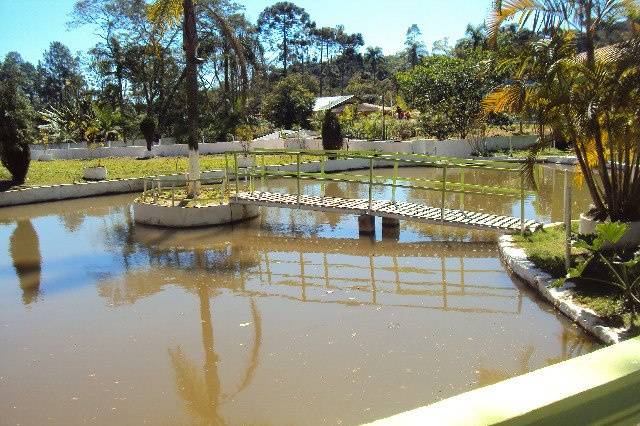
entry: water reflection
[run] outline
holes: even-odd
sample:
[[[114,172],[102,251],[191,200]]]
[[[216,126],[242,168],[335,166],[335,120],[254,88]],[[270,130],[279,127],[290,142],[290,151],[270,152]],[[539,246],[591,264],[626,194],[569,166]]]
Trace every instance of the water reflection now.
[[[224,241],[217,240],[217,231],[206,230],[174,231],[137,226],[132,235],[146,251],[151,266],[149,270],[132,271],[116,286],[112,283],[99,285],[100,294],[110,299],[111,303],[130,303],[140,297],[146,297],[160,290],[163,285],[174,284],[190,288],[203,285],[237,291],[247,295],[276,296],[298,301],[352,305],[384,305],[467,312],[519,314],[522,303],[522,292],[504,277],[502,267],[496,257],[496,246],[488,243],[431,242],[421,243],[397,243],[385,240],[327,238],[308,236],[304,238],[267,236],[258,231],[254,234],[229,235]]]
[[[212,314],[212,305],[221,289],[240,290],[243,285],[242,280],[233,277],[256,263],[250,253],[232,246],[220,245],[211,249],[205,244],[197,244],[190,238],[183,239],[183,232],[134,226],[128,221],[117,228],[115,238],[124,240],[145,251],[151,268],[144,270],[132,268],[129,260],[125,261],[126,274],[119,279],[98,283],[99,294],[115,305],[130,304],[159,292],[167,285],[180,287],[196,295],[199,303],[202,345],[204,350],[204,361],[201,371],[180,344],[169,348],[168,352],[174,372],[177,392],[183,400],[188,411],[196,422],[203,424],[222,425],[226,423],[220,413],[220,407],[250,385],[259,363],[259,356],[262,339],[262,322],[255,298],[248,297],[251,313],[251,322],[254,332],[252,349],[248,364],[236,389],[226,393],[222,392],[219,368],[219,357],[216,352]],[[123,257],[128,260],[132,253],[131,249],[123,251]]]
[[[41,282],[41,268],[42,260],[40,250],[40,245],[38,235],[30,220],[19,220],[10,238],[10,244],[9,251],[16,274],[19,280],[20,287],[22,290],[22,299],[24,304],[27,305],[37,300],[40,290]]]
[[[9,385],[0,387],[0,399],[18,408],[5,411],[7,423],[47,423],[76,424],[90,421],[105,424],[254,424],[362,423],[419,406],[504,378],[593,350],[599,345],[505,272],[491,234],[402,222],[399,241],[358,238],[356,217],[283,209],[264,209],[259,219],[231,227],[178,231],[133,226],[130,204],[132,195],[0,209],[0,235],[9,255],[0,258],[0,280],[6,277],[11,286],[0,286],[1,321],[0,338],[4,345],[0,374]],[[366,196],[366,188],[340,183],[305,185],[305,193],[339,196]],[[29,310],[22,304],[15,274],[24,282],[40,282],[47,295]],[[447,203],[465,203],[468,208],[508,210],[513,206],[453,197]],[[272,189],[292,190],[287,182],[271,182]],[[434,171],[413,169],[405,172],[425,176]],[[398,191],[398,200],[411,196],[407,191]],[[529,200],[527,214],[538,214]],[[475,174],[468,174],[464,181],[473,182]],[[417,191],[415,197],[432,197]]]

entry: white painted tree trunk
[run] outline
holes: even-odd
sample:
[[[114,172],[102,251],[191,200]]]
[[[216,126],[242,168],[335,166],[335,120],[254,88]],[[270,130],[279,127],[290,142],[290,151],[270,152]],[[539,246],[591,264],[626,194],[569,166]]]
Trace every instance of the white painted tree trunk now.
[[[201,173],[199,159],[199,150],[189,149],[188,175],[190,180],[195,180],[201,178]],[[193,197],[197,196],[200,188],[200,182],[191,182],[188,188],[189,196]]]

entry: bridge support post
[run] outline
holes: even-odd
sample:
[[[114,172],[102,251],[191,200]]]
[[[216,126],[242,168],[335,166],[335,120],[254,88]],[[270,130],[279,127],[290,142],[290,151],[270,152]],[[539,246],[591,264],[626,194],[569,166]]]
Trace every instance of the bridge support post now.
[[[400,230],[400,223],[399,219],[395,218],[383,217],[382,220],[382,235],[383,239],[392,239],[396,240],[399,238]]]
[[[366,214],[358,216],[358,220],[359,234],[362,235],[375,235],[375,216]]]

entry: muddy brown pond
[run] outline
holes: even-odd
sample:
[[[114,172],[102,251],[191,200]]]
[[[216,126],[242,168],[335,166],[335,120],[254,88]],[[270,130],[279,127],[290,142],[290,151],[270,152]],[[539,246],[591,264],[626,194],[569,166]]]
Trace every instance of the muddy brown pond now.
[[[52,424],[356,424],[388,416],[592,351],[600,345],[507,273],[498,256],[496,234],[402,222],[398,239],[382,239],[379,225],[376,239],[358,238],[357,217],[292,210],[267,209],[254,221],[227,227],[181,231],[146,228],[132,224],[132,194],[0,209],[0,423],[29,425]],[[539,194],[527,197],[526,216],[554,222],[562,217],[562,170],[541,166],[536,173],[541,184]],[[451,195],[446,206],[518,215],[519,202],[515,199]],[[366,198],[367,188],[341,183],[307,183],[304,193]],[[412,190],[398,191],[397,198],[438,205],[440,194]],[[504,184],[503,175],[482,172],[466,175],[466,182]],[[576,187],[574,214],[587,209],[588,196]],[[275,181],[265,185],[272,191],[295,191],[295,182]],[[400,169],[405,176],[436,176],[431,169]],[[390,197],[386,190],[375,190],[375,198]]]

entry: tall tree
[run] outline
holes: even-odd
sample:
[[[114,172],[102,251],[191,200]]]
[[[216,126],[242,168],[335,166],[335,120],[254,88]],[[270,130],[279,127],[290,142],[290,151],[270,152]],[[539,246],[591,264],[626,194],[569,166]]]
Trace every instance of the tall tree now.
[[[44,53],[43,59],[38,66],[38,71],[41,75],[41,80],[40,95],[43,101],[49,105],[57,106],[63,103],[65,97],[74,96],[78,95],[85,85],[85,81],[81,70],[79,58],[71,54],[70,50],[62,43],[54,41]]]
[[[368,47],[364,56],[364,62],[367,67],[370,74],[374,79],[379,79],[379,69],[380,65],[384,58],[383,52],[380,47],[372,47]]]
[[[273,51],[277,52],[278,57],[282,63],[284,76],[286,76],[289,62],[292,58],[292,52],[293,44],[309,37],[309,30],[311,27],[311,23],[308,13],[302,8],[290,2],[279,2],[262,10],[258,20],[258,28],[264,39]]]
[[[424,43],[422,40],[422,33],[417,24],[412,24],[408,29],[406,35],[405,43],[408,66],[412,67],[416,66],[420,61],[421,58],[426,55],[426,48]]]
[[[319,59],[320,63],[319,78],[319,96],[323,96],[324,91],[325,69],[325,62],[330,60],[330,52],[335,43],[335,29],[328,27],[324,27],[320,28],[315,28],[312,33],[315,43],[319,50]]]

